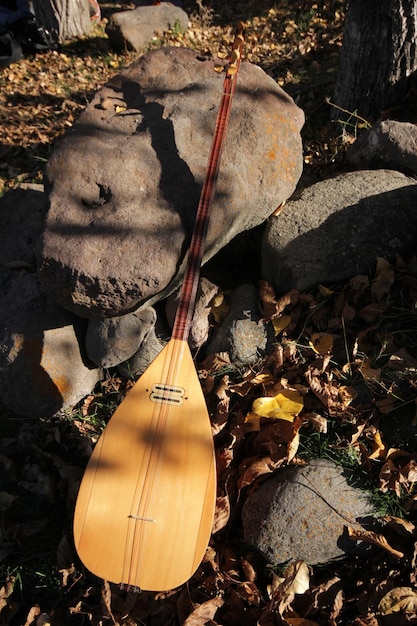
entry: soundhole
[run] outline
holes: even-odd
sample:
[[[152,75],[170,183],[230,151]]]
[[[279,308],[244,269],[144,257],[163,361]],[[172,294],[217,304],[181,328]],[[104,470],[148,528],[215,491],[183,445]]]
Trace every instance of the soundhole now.
[[[185,391],[183,388],[164,384],[163,383],[159,383],[153,385],[151,390],[150,399],[155,402],[162,403],[177,405],[181,405],[184,399]]]

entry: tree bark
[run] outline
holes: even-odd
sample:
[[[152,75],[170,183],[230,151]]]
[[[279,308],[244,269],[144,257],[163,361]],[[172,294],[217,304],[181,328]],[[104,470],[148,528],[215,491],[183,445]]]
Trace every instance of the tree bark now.
[[[85,35],[89,33],[91,29],[91,25],[89,0],[33,0],[33,7],[37,21],[41,25],[51,34],[55,41],[62,43],[63,41]]]
[[[417,70],[416,38],[417,22],[417,0],[349,0],[343,36],[343,43],[339,73],[333,99],[335,105],[349,112],[345,113],[335,108],[332,113],[332,119],[346,121],[349,115],[356,113],[372,122],[380,116],[381,112],[403,96],[407,90],[410,76]]]

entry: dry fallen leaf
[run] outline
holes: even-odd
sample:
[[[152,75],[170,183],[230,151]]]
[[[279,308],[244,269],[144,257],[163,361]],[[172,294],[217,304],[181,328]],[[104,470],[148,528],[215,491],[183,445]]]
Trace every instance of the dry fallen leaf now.
[[[387,446],[384,444],[381,433],[378,429],[373,435],[372,446],[372,452],[369,456],[369,459],[384,459],[387,452]]]
[[[317,432],[322,433],[327,433],[328,426],[328,422],[327,418],[315,412],[303,414],[303,419],[309,421]]]
[[[371,531],[360,530],[349,527],[347,528],[349,537],[358,541],[362,541],[376,545],[382,548],[388,552],[393,556],[397,558],[404,558],[404,553],[392,547],[384,536]]]
[[[387,516],[382,516],[381,520],[388,524],[390,528],[394,529],[399,534],[408,537],[413,537],[416,527],[414,523],[405,519],[394,516]]]
[[[230,516],[230,500],[228,495],[223,496],[218,496],[216,499],[215,515],[213,521],[212,534],[214,534],[226,526],[229,520]]]
[[[394,449],[390,449],[386,455],[386,459],[380,471],[379,479],[381,491],[385,492],[391,490],[395,491],[398,496],[401,497],[402,487],[411,487],[417,480],[417,463],[416,454],[412,454],[402,450]]]
[[[228,304],[224,293],[220,292],[214,296],[211,302],[211,308],[210,312],[216,324],[220,324],[223,321],[230,309],[230,305]]]
[[[410,587],[396,587],[390,591],[383,597],[378,606],[379,612],[383,615],[390,615],[394,613],[403,612],[406,614],[416,615],[417,611],[417,592]]]
[[[327,333],[314,333],[311,337],[309,341],[310,346],[316,353],[324,356],[328,354],[332,351],[333,345],[333,336]]]
[[[290,315],[281,315],[277,317],[274,317],[271,321],[272,325],[274,329],[275,336],[277,336],[290,324],[292,319]]]
[[[371,283],[371,295],[378,301],[382,300],[389,293],[394,281],[395,276],[394,267],[389,262],[382,258],[378,257],[375,277]]]
[[[255,400],[252,405],[252,412],[261,417],[287,420],[293,422],[295,417],[295,416],[299,414],[303,407],[303,398],[297,389],[284,389],[273,397],[262,397]]]
[[[204,626],[209,623],[214,617],[216,612],[224,603],[224,599],[218,596],[204,602],[196,607],[184,622],[183,626]]]
[[[34,604],[36,605],[32,606],[27,615],[26,619],[25,626],[32,626],[35,622],[36,624],[37,617],[41,615],[41,610],[38,604]]]
[[[341,400],[343,407],[347,407],[353,400],[357,398],[357,393],[356,391],[353,387],[349,386],[340,386],[338,390],[340,400]]]
[[[10,597],[13,592],[16,579],[12,576],[7,576],[5,583],[0,589],[0,612],[6,607],[8,606]]]
[[[286,445],[282,444],[275,455],[261,458],[257,457],[246,459],[241,468],[241,474],[238,481],[238,486],[240,490],[248,486],[254,482],[256,478],[272,472],[282,465],[287,462],[287,450]]]
[[[268,321],[282,314],[287,306],[293,305],[299,300],[300,296],[299,292],[296,290],[292,290],[283,296],[277,299],[274,289],[267,281],[261,280],[259,284],[259,288],[260,308],[264,321]]]
[[[282,584],[286,593],[301,594],[305,593],[310,588],[310,575],[309,568],[305,561],[296,561],[287,567],[283,574],[284,580]]]
[[[257,587],[254,582],[245,581],[238,586],[236,590],[237,594],[250,605],[255,606],[260,606],[262,598],[262,594]]]

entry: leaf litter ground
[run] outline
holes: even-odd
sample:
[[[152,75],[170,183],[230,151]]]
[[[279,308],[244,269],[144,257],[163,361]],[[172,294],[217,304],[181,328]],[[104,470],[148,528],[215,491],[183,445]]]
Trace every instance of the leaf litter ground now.
[[[74,411],[46,419],[21,419],[2,408],[0,451],[3,478],[0,494],[0,610],[3,624],[97,623],[198,626],[202,625],[349,624],[363,625],[417,623],[416,491],[417,451],[416,397],[417,338],[416,332],[417,260],[397,258],[394,264],[378,258],[373,275],[355,277],[343,284],[319,286],[305,294],[294,290],[278,298],[267,283],[259,282],[259,296],[264,323],[273,326],[276,338],[274,351],[247,372],[235,369],[224,354],[213,355],[197,364],[212,418],[219,486],[213,535],[203,563],[186,586],[162,594],[124,592],[90,576],[78,563],[71,541],[71,522],[77,487],[89,455],[111,413],[132,384],[110,371],[95,391]],[[303,133],[306,172],[322,178],[342,169],[346,137],[329,124],[328,98],[332,95],[340,47],[344,8],[343,2],[282,2],[278,9],[273,2],[236,3],[233,12],[222,3],[185,5],[193,19],[188,34],[165,33],[151,44],[187,45],[215,54],[222,39],[231,35],[230,23],[240,17],[247,23],[248,59],[258,63],[292,95],[308,115]],[[318,455],[355,468],[358,483],[368,491],[380,513],[372,531],[349,530],[352,540],[364,542],[365,558],[354,557],[311,568],[301,561],[273,569],[243,539],[239,513],[247,494],[269,475],[289,463],[298,464]],[[43,166],[55,138],[71,125],[97,88],[135,57],[130,53],[115,54],[110,49],[101,24],[90,38],[64,45],[60,50],[23,60],[1,71],[0,115],[2,124],[0,168],[4,190],[22,181],[41,181]],[[104,17],[122,5],[102,5]],[[217,312],[213,311],[213,324],[221,322]]]

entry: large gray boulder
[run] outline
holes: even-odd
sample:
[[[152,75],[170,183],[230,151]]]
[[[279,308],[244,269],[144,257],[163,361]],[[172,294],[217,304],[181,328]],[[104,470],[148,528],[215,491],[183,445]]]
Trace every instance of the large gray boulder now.
[[[209,154],[224,78],[213,70],[214,61],[186,48],[163,48],[147,54],[117,76],[98,93],[74,125],[57,144],[48,164],[46,178],[49,206],[40,258],[40,271],[45,284],[63,306],[85,317],[111,317],[134,310],[146,302],[152,304],[166,296],[176,287],[190,239]],[[259,67],[243,61],[234,101],[208,234],[205,262],[239,233],[260,224],[293,192],[302,171],[302,150],[300,132],[305,116],[288,95]]]
[[[114,49],[120,51],[126,48],[129,50],[140,51],[158,34],[160,35],[164,32],[177,27],[182,33],[188,29],[188,16],[184,10],[168,2],[162,2],[162,4],[139,7],[133,10],[118,12],[112,14],[106,27],[106,33],[109,37],[110,43]]]
[[[356,169],[373,168],[388,168],[397,170],[407,174],[417,174],[417,126],[411,123],[389,120],[385,120],[375,124],[372,128],[363,132],[356,141],[352,144],[347,152],[347,159]]]
[[[25,184],[4,194],[0,200],[0,210],[2,225],[0,240],[0,400],[15,414],[30,417],[52,415],[62,409],[72,407],[93,389],[99,378],[100,372],[85,356],[84,341],[87,322],[58,305],[52,296],[45,291],[36,273],[36,261],[35,252],[45,219],[45,203],[42,185]]]
[[[406,254],[412,250],[417,236],[416,208],[417,204],[417,181],[401,173],[390,170],[365,170],[341,174],[333,178],[311,185],[295,195],[278,215],[271,217],[266,227],[262,244],[262,275],[280,293],[293,289],[304,290],[321,283],[330,283],[347,279],[358,274],[365,274],[372,270],[377,256],[390,259],[398,252]]]
[[[46,209],[43,185],[26,183],[7,191],[0,199],[1,239],[0,244],[0,264],[15,267],[19,264],[26,265],[35,269],[36,265],[36,257],[35,253],[38,240],[42,233]]]
[[[100,372],[85,358],[84,341],[86,321],[57,305],[51,297],[44,291],[36,274],[23,270],[0,269],[0,400],[17,415],[33,417],[38,416],[51,416],[59,410],[72,407],[91,391],[99,379]]]
[[[99,367],[108,368],[116,366],[132,357],[138,350],[149,334],[154,329],[156,321],[156,312],[151,306],[139,312],[134,312],[111,318],[93,318],[89,319],[85,341],[86,351],[89,358]]]
[[[280,469],[247,498],[242,513],[245,540],[259,550],[267,560],[275,565],[290,560],[303,560],[312,565],[327,562],[354,550],[356,544],[347,537],[345,530],[346,525],[357,528],[375,513],[365,493],[349,484],[348,475],[342,468],[324,459],[317,459],[302,467],[288,467]]]

